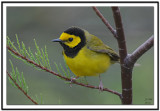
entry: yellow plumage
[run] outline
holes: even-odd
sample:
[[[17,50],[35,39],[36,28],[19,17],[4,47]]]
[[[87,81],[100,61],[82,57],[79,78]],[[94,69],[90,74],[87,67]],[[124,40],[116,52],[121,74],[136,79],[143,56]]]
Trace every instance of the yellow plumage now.
[[[97,54],[96,52],[92,51],[85,46],[85,47],[80,50],[78,54],[78,55],[73,58],[67,57],[64,53],[64,57],[65,59],[67,64],[73,73],[77,76],[95,76],[106,71],[110,65],[110,57],[107,55],[103,53]]]

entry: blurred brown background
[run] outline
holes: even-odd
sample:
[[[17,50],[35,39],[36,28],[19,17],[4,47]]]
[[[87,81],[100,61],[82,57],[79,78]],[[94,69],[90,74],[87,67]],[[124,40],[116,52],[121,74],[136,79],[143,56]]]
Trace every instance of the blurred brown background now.
[[[45,44],[47,46],[49,59],[52,67],[52,70],[57,72],[55,67],[54,62],[64,64],[62,53],[62,48],[59,44],[51,42],[51,40],[59,37],[61,33],[69,27],[73,26],[77,26],[87,30],[101,39],[105,43],[118,52],[117,42],[111,33],[102,22],[96,14],[91,7],[7,7],[7,35],[12,41],[16,42],[15,34],[18,34],[19,40],[24,42],[27,47],[31,47],[32,51],[35,52],[35,47],[33,39],[35,38],[40,48],[44,48]],[[43,94],[43,99],[45,104],[77,104],[81,105],[100,104],[121,104],[119,97],[115,95],[108,92],[103,92],[101,93],[97,90],[86,88],[80,86],[74,85],[71,87],[62,80],[50,74],[43,71],[38,71],[31,67],[25,64],[21,61],[14,58],[8,53],[7,53],[7,69],[10,73],[11,69],[10,62],[9,64],[8,60],[11,59],[15,67],[18,67],[19,71],[24,73],[24,76],[29,87],[29,95],[35,98],[35,94],[40,98],[39,94]],[[120,7],[126,38],[128,53],[132,53],[133,51],[153,34],[154,30],[154,7]],[[147,52],[136,62],[141,65],[134,67],[133,72],[133,104],[146,104],[145,99],[151,98],[152,99],[149,104],[153,104],[154,98],[154,59],[153,48]],[[104,87],[112,89],[116,91],[121,92],[121,87],[120,64],[113,64],[107,72],[101,75]],[[15,88],[7,81],[7,105],[16,104],[32,104],[19,90]],[[97,7],[101,12],[107,19],[114,28],[115,28],[111,7]],[[90,84],[98,86],[99,85],[99,81],[98,77],[87,77],[87,80]]]

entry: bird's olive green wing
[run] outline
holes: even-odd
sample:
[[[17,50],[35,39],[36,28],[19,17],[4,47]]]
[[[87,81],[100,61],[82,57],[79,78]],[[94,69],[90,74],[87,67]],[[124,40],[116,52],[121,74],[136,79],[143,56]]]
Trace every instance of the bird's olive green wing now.
[[[87,45],[88,43],[87,48],[89,49],[96,52],[101,53],[105,53],[110,56],[111,60],[114,62],[118,61],[117,62],[119,61],[119,55],[112,49],[108,46],[103,43],[100,39],[93,35],[90,36],[92,36],[88,42]]]

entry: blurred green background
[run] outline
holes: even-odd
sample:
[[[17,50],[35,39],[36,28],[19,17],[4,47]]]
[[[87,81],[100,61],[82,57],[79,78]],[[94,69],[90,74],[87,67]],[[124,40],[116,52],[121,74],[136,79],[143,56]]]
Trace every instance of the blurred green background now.
[[[19,40],[24,42],[27,47],[31,47],[32,50],[35,51],[35,47],[33,39],[35,38],[40,48],[44,48],[45,44],[47,46],[49,58],[53,71],[57,71],[55,67],[54,62],[58,63],[64,64],[62,53],[62,47],[57,43],[50,42],[51,40],[59,37],[61,33],[69,27],[73,26],[77,26],[87,30],[101,39],[105,43],[118,52],[117,42],[111,33],[102,22],[100,18],[96,14],[91,7],[7,7],[7,34],[13,42],[16,42],[15,34],[18,34]],[[35,94],[40,98],[39,94],[42,94],[44,103],[47,104],[63,104],[72,105],[76,104],[80,105],[111,104],[121,104],[119,97],[115,95],[108,92],[100,92],[97,90],[87,88],[75,85],[72,85],[72,87],[64,81],[46,72],[42,71],[38,71],[31,67],[25,64],[21,61],[14,58],[7,51],[7,69],[10,73],[11,69],[11,66],[8,60],[11,59],[15,67],[18,67],[19,71],[24,72],[24,76],[29,87],[29,92],[28,94],[35,98]],[[154,7],[120,7],[126,38],[128,53],[132,53],[135,49],[145,41],[153,34],[154,30]],[[136,62],[141,65],[134,67],[133,72],[133,104],[154,104],[154,59],[153,48],[147,52]],[[107,72],[101,75],[104,87],[106,87],[116,91],[121,92],[121,87],[120,64],[113,64]],[[33,104],[19,90],[15,88],[7,81],[7,105],[24,104]],[[111,7],[97,7],[101,12],[107,19],[114,28],[115,28]],[[99,84],[99,77],[87,77],[88,83],[98,86]],[[146,102],[147,98],[151,98],[151,100]]]

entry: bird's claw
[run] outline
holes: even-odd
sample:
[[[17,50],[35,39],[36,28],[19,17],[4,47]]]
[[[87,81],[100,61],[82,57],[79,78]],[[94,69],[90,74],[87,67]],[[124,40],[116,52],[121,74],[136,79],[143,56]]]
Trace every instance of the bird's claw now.
[[[103,92],[101,91],[103,91],[103,84],[101,80],[99,86],[99,91]]]
[[[78,76],[74,78],[72,77],[71,76],[70,87],[72,87],[73,80],[74,82],[78,77]]]

